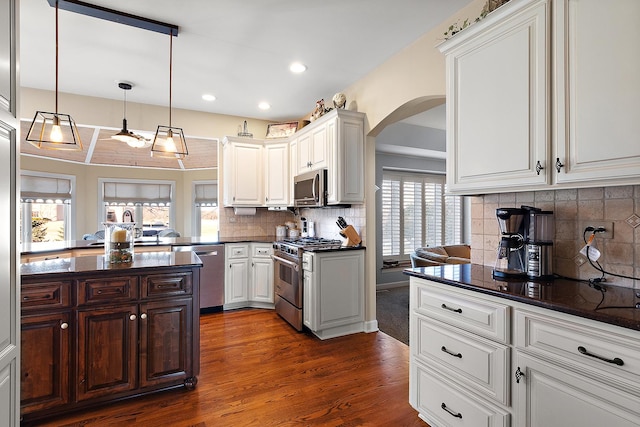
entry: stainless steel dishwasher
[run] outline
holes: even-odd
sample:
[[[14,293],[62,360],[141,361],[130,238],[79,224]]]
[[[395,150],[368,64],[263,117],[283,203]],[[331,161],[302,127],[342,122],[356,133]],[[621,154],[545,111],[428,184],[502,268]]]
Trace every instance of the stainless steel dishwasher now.
[[[195,252],[202,261],[203,265],[200,275],[200,313],[221,311],[224,303],[224,245],[203,245],[181,246],[172,246],[173,252],[190,251]]]

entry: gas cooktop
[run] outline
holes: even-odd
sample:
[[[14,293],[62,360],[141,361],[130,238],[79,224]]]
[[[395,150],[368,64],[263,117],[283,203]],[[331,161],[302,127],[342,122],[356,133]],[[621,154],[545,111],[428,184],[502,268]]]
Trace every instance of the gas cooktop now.
[[[317,237],[298,237],[294,238],[284,238],[276,243],[287,245],[298,248],[307,249],[307,250],[314,249],[334,249],[338,248],[342,246],[342,241],[335,239],[329,239]]]

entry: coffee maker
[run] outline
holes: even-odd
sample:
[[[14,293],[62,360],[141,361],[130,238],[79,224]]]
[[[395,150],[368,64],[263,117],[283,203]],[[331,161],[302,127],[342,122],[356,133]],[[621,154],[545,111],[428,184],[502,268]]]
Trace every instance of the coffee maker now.
[[[522,208],[497,208],[496,215],[501,235],[501,239],[497,251],[497,257],[493,273],[494,278],[517,278],[526,276],[526,268],[525,253],[526,249],[525,230],[525,221],[527,211]]]
[[[552,256],[554,229],[553,211],[544,211],[538,208],[527,206],[522,206],[518,208],[497,208],[496,213],[501,234],[501,238],[498,249],[496,262],[493,272],[494,278],[514,278],[549,279],[553,277],[552,266]]]

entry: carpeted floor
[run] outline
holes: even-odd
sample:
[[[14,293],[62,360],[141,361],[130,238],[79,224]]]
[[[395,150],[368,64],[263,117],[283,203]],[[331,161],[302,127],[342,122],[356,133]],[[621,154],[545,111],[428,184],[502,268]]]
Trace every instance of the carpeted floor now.
[[[376,294],[377,300],[376,312],[379,330],[408,345],[409,343],[409,286],[378,290]]]

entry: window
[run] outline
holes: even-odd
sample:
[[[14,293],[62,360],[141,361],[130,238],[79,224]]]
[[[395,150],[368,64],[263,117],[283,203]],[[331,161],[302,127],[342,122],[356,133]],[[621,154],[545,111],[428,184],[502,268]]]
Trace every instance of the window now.
[[[150,180],[140,181],[109,179],[100,179],[99,183],[102,196],[100,202],[101,222],[127,222],[130,217],[132,221],[137,223],[137,228],[142,228],[145,235],[152,235],[165,228],[173,228],[175,214],[172,202],[175,195],[175,181],[154,181]]]
[[[193,183],[194,205],[194,235],[201,237],[218,237],[219,228],[218,205],[218,188],[217,181],[207,181],[195,182]]]
[[[458,196],[444,196],[445,185],[444,176],[439,175],[397,172],[385,172],[383,176],[382,189],[382,244],[383,258],[391,258],[398,260],[409,259],[409,254],[418,247],[461,243],[462,235],[462,198]]]
[[[72,190],[75,188],[75,176],[48,174],[22,171],[21,176],[21,183],[20,192],[21,206],[20,229],[21,243],[30,242],[61,241],[73,239],[71,216],[75,202]]]

